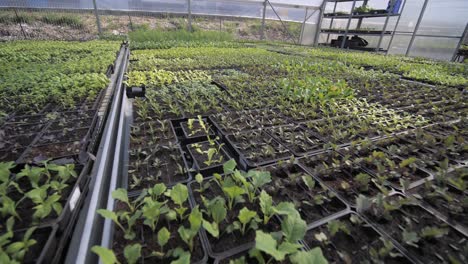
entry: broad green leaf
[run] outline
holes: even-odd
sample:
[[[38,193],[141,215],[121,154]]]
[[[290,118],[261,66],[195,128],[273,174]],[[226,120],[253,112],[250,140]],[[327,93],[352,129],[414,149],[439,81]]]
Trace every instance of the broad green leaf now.
[[[322,251],[320,247],[316,247],[309,251],[300,251],[291,256],[290,260],[291,260],[292,264],[328,264],[327,260],[323,255]]]
[[[169,195],[173,202],[180,206],[182,206],[184,203],[188,198],[188,187],[180,183],[176,185],[170,190]]]
[[[223,200],[221,197],[220,199],[216,199],[211,205],[209,209],[210,211],[211,216],[215,222],[219,224],[220,223],[226,218],[227,212],[227,211],[224,198]]]
[[[219,236],[219,228],[217,223],[215,222],[211,223],[203,219],[203,228],[214,237],[218,238]]]
[[[112,198],[116,199],[129,205],[130,205],[128,198],[127,190],[122,188],[121,188],[114,190],[112,193]]]
[[[167,189],[165,185],[166,184],[160,183],[155,185],[154,186],[154,187],[150,189],[150,192],[149,192],[151,196],[158,197],[163,194],[166,190]]]
[[[229,174],[233,172],[236,167],[236,163],[234,159],[230,159],[230,160],[224,163],[223,166],[223,170],[225,174]]]
[[[417,244],[419,241],[420,240],[417,233],[416,232],[408,231],[405,228],[402,233],[403,241],[407,244],[414,247],[418,248],[419,247]]]
[[[270,172],[266,171],[252,170],[251,169],[248,173],[247,177],[250,177],[252,182],[253,186],[257,189],[266,184],[270,182],[271,182],[271,176]]]
[[[298,211],[296,209],[294,204],[290,202],[282,202],[277,205],[276,205],[274,209],[277,214],[282,215],[296,215],[300,217],[300,215]]]
[[[166,227],[164,227],[160,229],[157,235],[158,243],[161,247],[164,247],[166,245],[170,238],[170,233]]]
[[[185,251],[181,248],[179,247],[173,251],[173,257],[178,258],[170,263],[172,264],[190,264],[190,260],[191,256],[190,252]]]
[[[128,264],[136,264],[139,259],[140,259],[141,255],[141,250],[142,246],[139,244],[132,244],[134,245],[129,245],[125,247],[124,252],[124,256]]]
[[[258,214],[254,211],[252,211],[245,207],[239,211],[238,220],[243,224],[249,223],[250,222],[252,218],[253,218]]]
[[[273,257],[276,261],[281,261],[285,259],[286,253],[282,252],[277,249],[277,241],[269,234],[261,232],[263,231],[257,230],[256,232],[255,247],[256,249],[261,251]]]
[[[199,173],[197,173],[197,175],[195,177],[196,182],[200,184],[203,182],[203,175]]]
[[[302,178],[303,181],[308,188],[310,190],[311,190],[315,187],[315,183],[316,183],[314,179],[313,180],[312,176],[305,174],[307,175],[303,175]]]
[[[109,249],[102,247],[98,246],[94,246],[91,248],[92,252],[93,252],[99,256],[101,261],[105,264],[114,264],[119,263],[113,251]]]
[[[307,226],[305,221],[301,219],[299,215],[288,215],[285,219],[281,224],[282,230],[288,242],[295,243],[299,240],[303,239],[304,235],[305,235]]]
[[[10,177],[10,170],[14,168],[16,165],[13,163],[15,162],[1,162],[0,165],[0,182],[8,182],[8,181]]]
[[[271,216],[275,214],[275,210],[273,206],[273,203],[272,198],[268,193],[263,190],[262,190],[260,194],[260,199],[259,197],[260,202],[260,206],[263,214],[264,216],[264,224],[268,224],[267,223]]]

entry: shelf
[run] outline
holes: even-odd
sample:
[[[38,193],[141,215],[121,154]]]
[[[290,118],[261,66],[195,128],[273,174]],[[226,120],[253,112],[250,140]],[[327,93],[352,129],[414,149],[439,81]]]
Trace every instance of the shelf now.
[[[373,30],[375,31],[369,30],[348,30],[348,35],[376,35],[380,36],[382,33],[382,31]],[[321,33],[332,34],[344,35],[346,31],[347,30],[339,30],[327,29],[323,29],[322,28]],[[386,35],[391,35],[392,33],[392,31],[384,31],[383,34]]]
[[[385,50],[382,48],[381,48],[377,51],[375,47],[347,47],[343,49],[357,50],[362,51],[375,52],[387,52],[387,50]],[[325,43],[321,43],[320,46],[325,46],[335,48],[341,48],[339,47],[332,46],[329,44]]]
[[[388,17],[397,16],[401,15],[399,14],[386,14],[382,13],[384,14],[371,14],[355,15],[351,15],[351,19],[358,18],[370,18],[385,17],[390,16]],[[324,14],[324,18],[344,19],[346,19],[350,18],[350,14],[340,15]]]

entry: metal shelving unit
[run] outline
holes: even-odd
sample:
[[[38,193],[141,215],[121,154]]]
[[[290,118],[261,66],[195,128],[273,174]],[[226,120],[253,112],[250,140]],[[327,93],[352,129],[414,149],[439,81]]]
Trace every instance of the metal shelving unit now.
[[[406,0],[403,0],[401,7],[397,13],[392,13],[394,6],[390,6],[387,10],[377,10],[372,13],[361,13],[361,14],[353,12],[358,2],[362,2],[362,5],[367,5],[370,0],[324,0],[323,10],[325,10],[327,4],[332,3],[334,4],[332,13],[324,14],[323,11],[320,20],[320,27],[319,34],[327,34],[326,43],[321,45],[330,45],[330,35],[338,35],[343,36],[341,41],[340,48],[354,49],[367,51],[384,52],[388,49],[390,45],[385,49],[381,48],[384,36],[389,36],[393,39],[398,22],[406,4]],[[378,44],[376,48],[364,47],[345,47],[347,38],[350,34],[355,35],[379,36]],[[361,29],[361,27],[363,20],[368,18],[385,18],[385,21],[382,30],[371,30]],[[349,14],[341,14],[336,12],[338,3],[345,3],[344,2],[353,3]],[[333,29],[332,27],[335,19],[340,19],[347,20],[347,25],[345,29]],[[387,29],[391,17],[397,18],[397,22],[392,30]],[[331,19],[329,28],[322,28],[324,18],[325,19]],[[350,28],[352,20],[356,19],[358,20],[355,30]]]

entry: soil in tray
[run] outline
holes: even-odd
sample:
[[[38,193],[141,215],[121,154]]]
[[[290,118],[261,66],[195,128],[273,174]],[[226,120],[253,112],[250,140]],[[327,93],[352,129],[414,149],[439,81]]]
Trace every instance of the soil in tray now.
[[[142,246],[141,254],[144,259],[144,262],[153,263],[170,263],[174,260],[172,257],[160,258],[150,256],[153,251],[162,252],[166,253],[171,250],[181,247],[184,251],[189,251],[189,246],[179,237],[178,228],[182,225],[187,228],[191,226],[188,222],[188,217],[183,222],[179,222],[179,220],[167,221],[167,219],[161,215],[157,224],[154,233],[149,226],[144,224],[143,217],[140,217],[136,222],[133,228],[136,234],[135,238],[132,240],[128,240],[124,238],[124,232],[114,224],[113,249],[118,259],[122,263],[126,263],[123,253],[125,246],[140,243]],[[205,255],[199,235],[197,234],[194,239],[193,252],[191,252],[191,263],[195,263],[202,260]],[[157,234],[164,226],[171,233],[169,240],[163,249],[158,245]],[[116,211],[121,210],[128,211],[127,206],[121,202],[117,202]],[[175,207],[171,200],[166,200],[169,208],[174,209]],[[190,207],[187,201],[184,206],[190,209]],[[126,222],[123,227],[127,227]]]
[[[315,175],[319,178],[328,186],[338,193],[349,204],[354,206],[356,199],[360,194],[364,195],[368,197],[373,197],[380,193],[379,189],[376,187],[374,182],[370,180],[371,176],[366,173],[359,168],[356,168],[352,166],[343,165],[343,166],[329,170],[324,173],[319,173]],[[355,180],[358,175],[362,178],[366,177],[368,181],[364,180],[362,181]]]
[[[76,155],[80,153],[80,149],[82,144],[79,142],[71,142],[67,143],[63,143],[35,146],[28,150],[24,158],[24,162],[28,162],[27,163],[40,161],[52,158],[56,158],[66,156],[71,156]]]
[[[35,138],[37,134],[23,134],[21,135],[9,138],[2,138],[0,135],[0,148],[1,150],[15,148],[23,148],[29,146],[29,145]]]
[[[176,139],[173,131],[172,126],[168,120],[164,120],[159,122],[159,121],[140,123],[133,124],[131,128],[131,135],[130,133],[131,141],[131,149],[146,148],[150,146],[162,145],[166,145],[170,142],[175,143]]]
[[[243,131],[253,130],[259,128],[258,124],[247,115],[243,112],[227,112],[225,113],[221,113],[213,115],[210,118],[216,123],[217,127],[222,133],[226,134],[230,134]]]
[[[54,122],[48,127],[48,131],[62,130],[65,129],[75,129],[79,128],[88,127],[92,124],[93,118],[75,119],[70,120],[70,119],[63,118],[63,119]]]
[[[266,131],[282,144],[288,148],[294,153],[300,155],[307,153],[307,152],[320,151],[324,149],[325,142],[324,142],[310,133],[309,134],[306,130],[299,126],[283,126],[285,127],[280,127],[269,129]]]
[[[273,201],[277,204],[281,202],[293,202],[297,207],[303,219],[309,224],[343,210],[346,209],[346,205],[338,199],[334,193],[316,181],[309,175],[298,165],[285,163],[284,165],[279,165],[269,166],[264,168],[272,174],[272,181],[263,187],[264,190],[273,197]],[[309,177],[315,185],[310,188],[304,183],[303,177]]]
[[[19,158],[26,149],[27,148],[16,148],[12,149],[2,150],[0,152],[0,162],[15,161]]]
[[[96,110],[87,110],[85,111],[81,110],[81,111],[63,112],[60,113],[60,117],[68,119],[81,119],[92,118],[96,112]]]
[[[204,141],[206,142],[195,143],[187,146],[190,154],[195,162],[197,169],[202,170],[222,165],[225,162],[231,158],[224,152],[223,147],[215,141],[215,145],[210,145],[209,141]],[[208,159],[208,153],[210,149],[214,149],[217,151],[213,155],[210,162]]]
[[[261,131],[253,131],[249,132],[235,135],[229,135],[228,138],[232,144],[234,148],[236,148],[239,153],[241,153],[248,162],[257,164],[284,158],[291,156],[291,153],[282,145],[277,142],[270,136],[266,133]]]
[[[26,115],[24,116],[16,116],[10,119],[8,122],[11,123],[25,124],[26,123],[38,123],[47,117],[44,115]]]
[[[369,251],[374,250],[377,252],[384,248],[383,237],[359,216],[355,214],[350,214],[333,221],[344,224],[349,234],[341,230],[332,235],[329,228],[330,222],[308,231],[305,236],[304,240],[310,248],[320,247],[326,259],[331,263],[366,263],[372,260],[372,263],[411,263],[408,259],[398,256],[393,258],[388,255],[383,258],[374,258]],[[390,253],[399,253],[395,248]],[[325,239],[321,242],[316,238]]]
[[[85,138],[89,130],[89,128],[83,128],[79,129],[71,130],[67,130],[48,132],[42,135],[39,140],[36,144],[40,145],[44,144],[48,144],[56,142],[61,142],[80,141],[84,138]]]
[[[129,152],[130,156],[128,171],[128,186],[129,190],[137,190],[154,186],[157,183],[164,183],[168,185],[174,184],[178,182],[188,180],[188,177],[183,159],[180,151],[178,147],[170,146],[159,146],[152,149],[133,149]]]
[[[188,121],[186,122],[181,122],[180,124],[186,138],[190,138],[207,136],[205,130],[201,125],[201,124],[198,119],[193,119],[192,127],[189,127],[189,125]],[[208,123],[206,118],[203,119],[203,125],[209,130],[209,134],[207,135],[214,135],[214,131],[211,129],[211,125]]]
[[[468,246],[468,241],[463,235],[418,205],[406,204],[395,210],[386,212],[386,218],[382,214],[382,209],[374,211],[375,213],[368,211],[364,213],[372,222],[376,223],[377,227],[394,239],[408,250],[410,254],[416,256],[423,263],[434,263],[449,262],[449,258],[454,258],[459,263],[464,263],[466,259],[466,249]],[[403,230],[416,233],[419,241],[415,243],[418,247],[406,243],[403,234]],[[436,228],[434,232],[442,234],[436,237],[433,236],[423,237],[423,232],[428,232],[428,228]],[[386,201],[397,201],[403,199],[401,196],[388,197]]]
[[[341,167],[345,161],[343,157],[339,153],[329,150],[327,152],[311,156],[308,156],[300,159],[300,163],[305,166],[307,170],[308,170],[314,175],[321,175],[327,173],[334,167]]]
[[[238,230],[231,233],[226,233],[226,228],[235,221],[238,221],[237,217],[240,210],[244,207],[248,208],[249,210],[256,211],[263,220],[260,207],[257,202],[253,204],[246,201],[244,202],[240,202],[233,206],[232,210],[227,210],[227,214],[224,221],[219,224],[219,239],[212,236],[207,232],[208,241],[214,254],[221,254],[235,248],[255,241],[255,230],[251,229],[246,230],[245,234],[243,236]],[[200,205],[201,209],[205,209],[202,201],[201,194],[206,199],[211,200],[218,196],[225,198],[222,190],[214,181],[210,181],[210,186],[201,193],[195,190],[192,192],[196,204]],[[259,224],[259,230],[262,230],[266,232],[273,232],[281,230],[280,224],[273,217],[267,225]],[[208,221],[212,222],[212,218],[208,217]],[[192,188],[197,185],[196,183]],[[195,187],[196,190],[198,187]]]
[[[1,129],[0,127],[0,131],[4,133],[5,137],[11,137],[24,134],[40,132],[43,126],[43,124],[20,124],[22,125],[12,124],[6,123]]]
[[[256,121],[260,126],[264,126],[265,127],[283,125],[289,123],[289,121],[283,116],[279,110],[273,109],[262,109],[260,110],[255,110],[247,112],[246,113],[251,119]]]

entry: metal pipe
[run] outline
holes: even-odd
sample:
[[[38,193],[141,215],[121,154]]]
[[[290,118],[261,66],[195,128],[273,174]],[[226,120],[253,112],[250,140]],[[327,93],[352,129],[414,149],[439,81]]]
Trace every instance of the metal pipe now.
[[[316,33],[314,39],[314,44],[312,45],[317,46],[318,44],[318,42],[319,36],[321,32],[321,26],[323,19],[324,11],[327,1],[328,0],[324,0],[321,5],[319,11],[320,9],[320,14],[316,29]]]
[[[386,55],[388,55],[388,53],[391,47],[397,29],[402,15],[407,2],[407,0],[404,0],[403,6],[402,7],[399,13],[399,16],[395,25],[394,29],[392,33],[391,40],[390,38],[389,44],[387,48]]]
[[[468,33],[468,22],[465,27],[465,28],[464,32],[459,41],[452,57],[451,61],[455,61],[455,60],[457,56],[458,51],[463,42],[465,38]]]
[[[14,12],[20,26],[22,33],[25,39],[27,38],[27,37],[21,22],[22,22],[19,17],[18,12],[17,14],[17,10],[15,7]]]
[[[94,10],[96,18],[97,28],[98,26],[98,32],[100,36],[102,33],[102,31],[100,19],[98,12],[97,3],[96,5],[96,0],[93,0]]]
[[[267,0],[268,4],[269,4],[273,11],[280,21],[283,26],[286,30],[288,34],[290,39],[295,43],[293,44],[297,44],[294,38],[287,27],[284,23],[281,18],[277,13],[273,6],[272,5],[269,0]]]
[[[409,54],[414,43],[415,38],[420,25],[424,15],[427,5],[429,1],[430,0],[425,0],[419,16],[417,23],[413,32],[413,34],[409,44],[406,51],[405,56],[409,56]]]
[[[188,31],[191,32],[192,32],[192,19],[191,0],[188,0]]]
[[[381,33],[378,43],[377,47],[375,51],[378,52],[380,49],[381,44],[384,36],[384,34],[386,30],[390,16],[389,17],[389,12],[387,12],[387,15],[384,26]]]
[[[353,0],[353,2],[350,14],[349,13],[348,21],[344,36],[343,37],[342,43],[341,44],[341,48],[343,49],[345,45],[346,40],[348,33],[352,18],[352,11],[354,10],[356,2],[356,0]]]
[[[336,15],[335,12],[336,14],[337,1],[335,1],[334,4],[333,14]],[[331,29],[334,21],[334,16],[331,18],[330,25],[329,29]],[[327,34],[327,38],[326,43],[328,43],[329,42],[330,34]]]
[[[268,0],[265,0],[263,4],[263,12],[262,17],[261,34],[261,40],[264,40],[265,39],[264,28],[265,30],[265,25],[266,9],[266,1]]]
[[[306,8],[305,13],[304,20],[301,27],[301,33],[299,39],[299,44],[301,44],[303,39],[304,30],[305,28],[305,24],[307,20],[308,10],[308,8]]]

